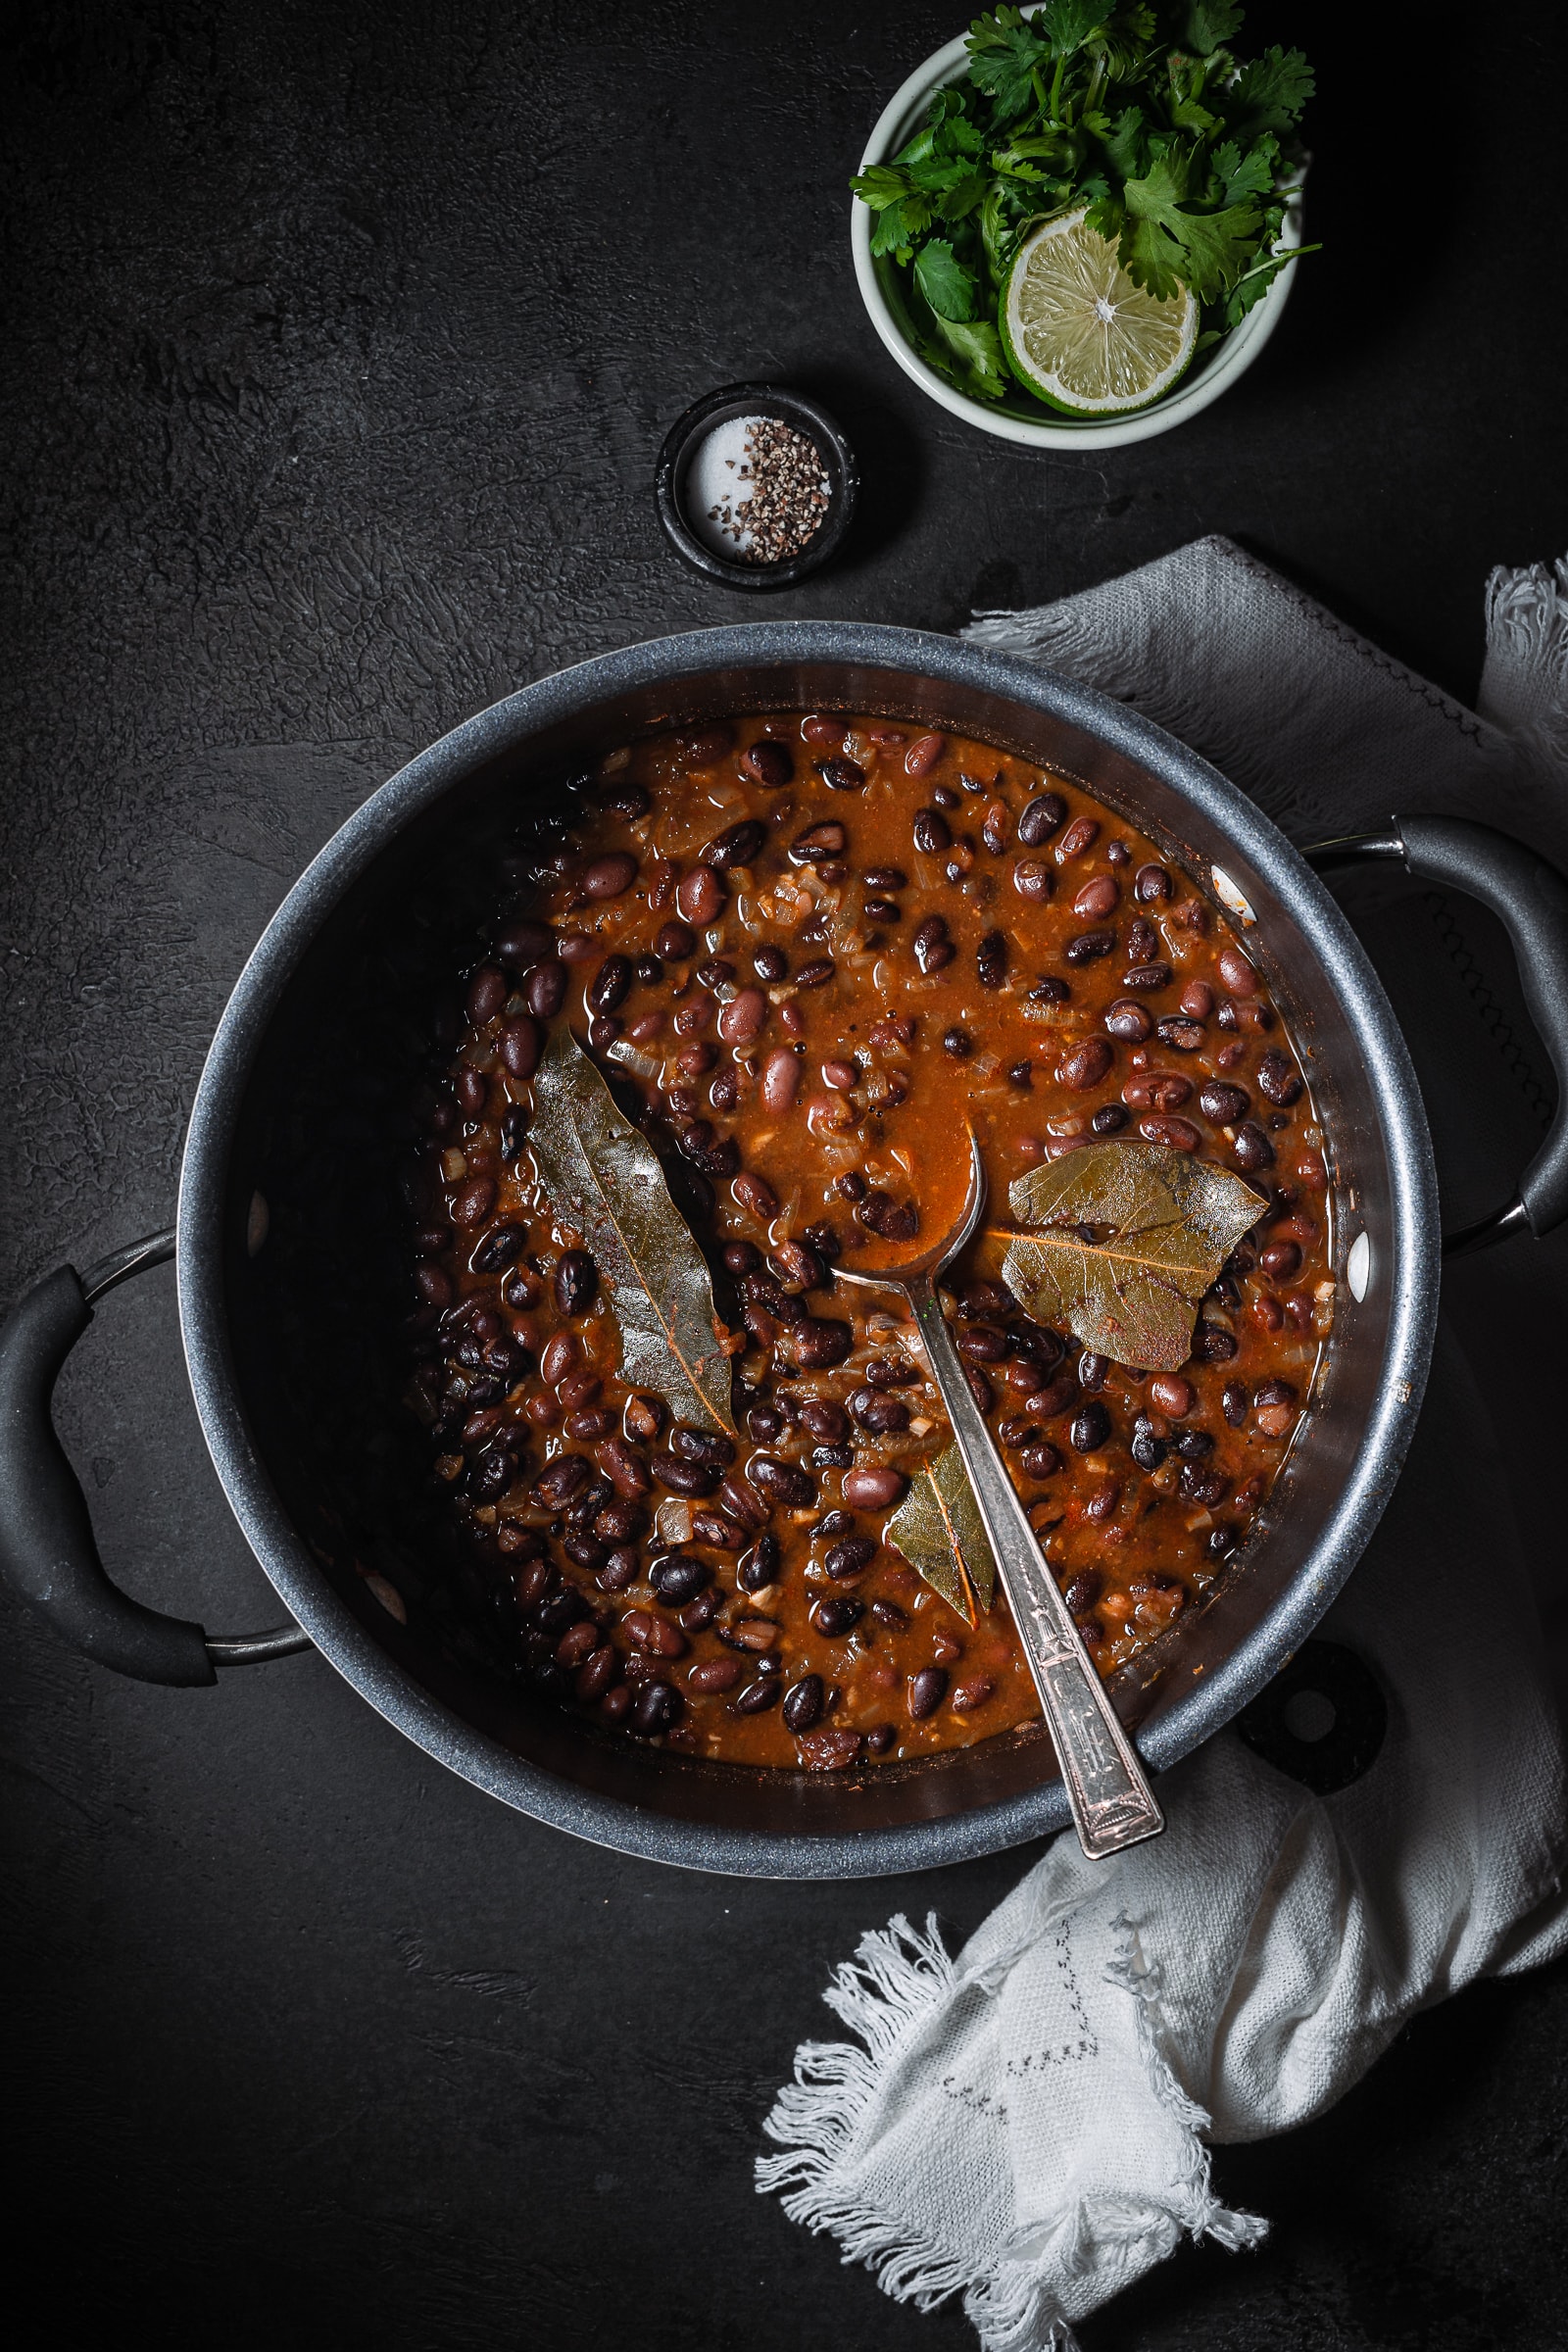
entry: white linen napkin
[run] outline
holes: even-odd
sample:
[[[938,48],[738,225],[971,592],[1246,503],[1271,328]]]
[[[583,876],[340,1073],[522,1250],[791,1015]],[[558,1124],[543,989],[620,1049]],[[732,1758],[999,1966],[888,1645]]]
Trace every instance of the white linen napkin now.
[[[1320,1630],[1372,1665],[1390,1704],[1384,1747],[1362,1780],[1316,1797],[1226,1732],[1160,1779],[1166,1834],[1105,1864],[1089,1863],[1065,1834],[954,1961],[935,1933],[897,1917],[839,1971],[824,1997],[861,2043],[805,2044],[765,2128],[785,2152],[758,2160],[759,2189],[782,2192],[786,2211],[874,2269],[888,2293],[926,2308],[958,2291],[988,2352],[1071,2347],[1071,2326],[1193,2234],[1241,2248],[1258,2243],[1267,2225],[1215,2199],[1204,2141],[1250,2140],[1309,2120],[1354,2083],[1411,2016],[1486,1972],[1512,1973],[1568,1949],[1568,1799],[1561,1736],[1528,1631],[1534,1604],[1498,1498],[1507,1489],[1482,1399],[1456,1343],[1445,1330],[1406,1470],[1363,1562]],[[1042,612],[982,616],[968,634],[1050,662],[1128,699],[1217,761],[1298,839],[1365,827],[1402,807],[1487,817],[1568,862],[1568,570],[1493,574],[1483,715],[1463,710],[1226,541],[1214,538]]]

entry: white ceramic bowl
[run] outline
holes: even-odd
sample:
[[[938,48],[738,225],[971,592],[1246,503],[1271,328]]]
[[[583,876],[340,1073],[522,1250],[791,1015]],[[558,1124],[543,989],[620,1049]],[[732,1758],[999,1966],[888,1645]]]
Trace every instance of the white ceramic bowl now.
[[[1020,388],[993,404],[962,394],[919,356],[906,328],[902,287],[894,264],[870,254],[873,214],[858,200],[853,200],[852,242],[858,284],[874,327],[897,363],[921,389],[948,411],[993,435],[1031,447],[1096,449],[1142,440],[1167,432],[1209,406],[1253,363],[1277,325],[1295,278],[1293,268],[1282,271],[1241,324],[1195,362],[1172,394],[1148,409],[1120,417],[1080,421],[1051,415]],[[929,57],[898,90],[877,122],[858,169],[891,160],[922,124],[934,90],[965,73],[968,61],[962,35]],[[1298,199],[1287,213],[1280,244],[1295,248],[1301,240]]]

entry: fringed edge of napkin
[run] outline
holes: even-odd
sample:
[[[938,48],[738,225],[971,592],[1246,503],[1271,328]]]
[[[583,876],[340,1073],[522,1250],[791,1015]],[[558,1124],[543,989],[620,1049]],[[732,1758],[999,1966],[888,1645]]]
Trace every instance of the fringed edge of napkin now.
[[[921,1935],[902,1913],[862,1938],[854,1960],[839,1966],[823,1999],[864,2044],[806,2042],[797,2051],[794,2082],[782,2087],[762,2128],[786,2152],[755,2162],[759,2193],[779,2193],[786,2216],[816,2233],[828,2230],[843,2247],[843,2261],[864,2263],[886,2294],[927,2312],[959,2291],[986,2352],[1081,2352],[1071,2328],[1041,2276],[1049,2252],[1068,2274],[1104,2256],[1105,2215],[1097,2214],[1093,2231],[1080,2200],[1011,2243],[997,2266],[985,2272],[904,2215],[868,2204],[848,2166],[863,2117],[886,2071],[944,2004],[976,1984],[948,1955],[932,1913]],[[1128,2206],[1118,2231],[1129,2277],[1169,2255],[1182,2236],[1210,2237],[1231,2251],[1254,2248],[1268,2235],[1266,2220],[1226,2208],[1212,2192],[1210,2155],[1199,2135],[1210,2119],[1183,2090],[1166,2054],[1157,1968],[1145,1959],[1134,1924],[1123,1916],[1112,1923],[1118,1946],[1105,1976],[1132,1997],[1139,2050],[1151,2093],[1183,2129],[1187,2159],[1164,2207]],[[1082,2264],[1062,2252],[1063,2239],[1082,2242]]]

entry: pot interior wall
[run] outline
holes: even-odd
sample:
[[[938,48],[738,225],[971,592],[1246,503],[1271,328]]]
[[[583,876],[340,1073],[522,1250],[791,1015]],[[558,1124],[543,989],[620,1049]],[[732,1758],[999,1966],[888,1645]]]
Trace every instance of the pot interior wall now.
[[[414,1138],[411,1104],[443,1017],[454,1040],[463,974],[518,901],[522,827],[605,751],[638,733],[744,710],[839,708],[969,732],[1073,778],[1158,842],[1211,900],[1216,860],[1256,911],[1248,944],[1287,1015],[1312,1079],[1334,1166],[1337,1270],[1358,1232],[1370,1238],[1372,1277],[1362,1303],[1340,1287],[1339,1322],[1315,1407],[1277,1485],[1267,1518],[1212,1595],[1118,1679],[1116,1701],[1156,1758],[1184,1752],[1182,1722],[1224,1662],[1250,1641],[1309,1562],[1324,1519],[1344,1486],[1377,1397],[1389,1335],[1396,1235],[1390,1167],[1374,1089],[1314,943],[1260,870],[1186,795],[1087,733],[1001,694],[846,662],[722,670],[639,692],[494,750],[384,847],[333,906],[291,974],[251,1069],[227,1177],[224,1282],[241,1398],[257,1452],[318,1569],[396,1665],[455,1718],[527,1763],[632,1806],[692,1821],[803,1836],[894,1828],[1013,1799],[1055,1774],[1045,1735],[1014,1735],[917,1764],[840,1777],[722,1767],[612,1740],[534,1700],[513,1673],[482,1585],[431,1496],[427,1437],[405,1406],[410,1214],[398,1183]],[[269,1203],[270,1238],[253,1259],[244,1242],[254,1192]],[[409,1622],[400,1626],[364,1581],[368,1570],[401,1594]]]

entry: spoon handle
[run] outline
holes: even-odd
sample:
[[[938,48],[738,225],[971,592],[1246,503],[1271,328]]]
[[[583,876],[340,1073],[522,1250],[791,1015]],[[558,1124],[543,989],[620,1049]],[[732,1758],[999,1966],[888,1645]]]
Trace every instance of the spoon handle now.
[[[1089,1858],[1103,1858],[1163,1831],[1164,1817],[1080,1637],[1014,1488],[972,1396],[935,1288],[927,1279],[908,1288],[915,1319],[964,1462],[1052,1735],[1081,1844]]]

